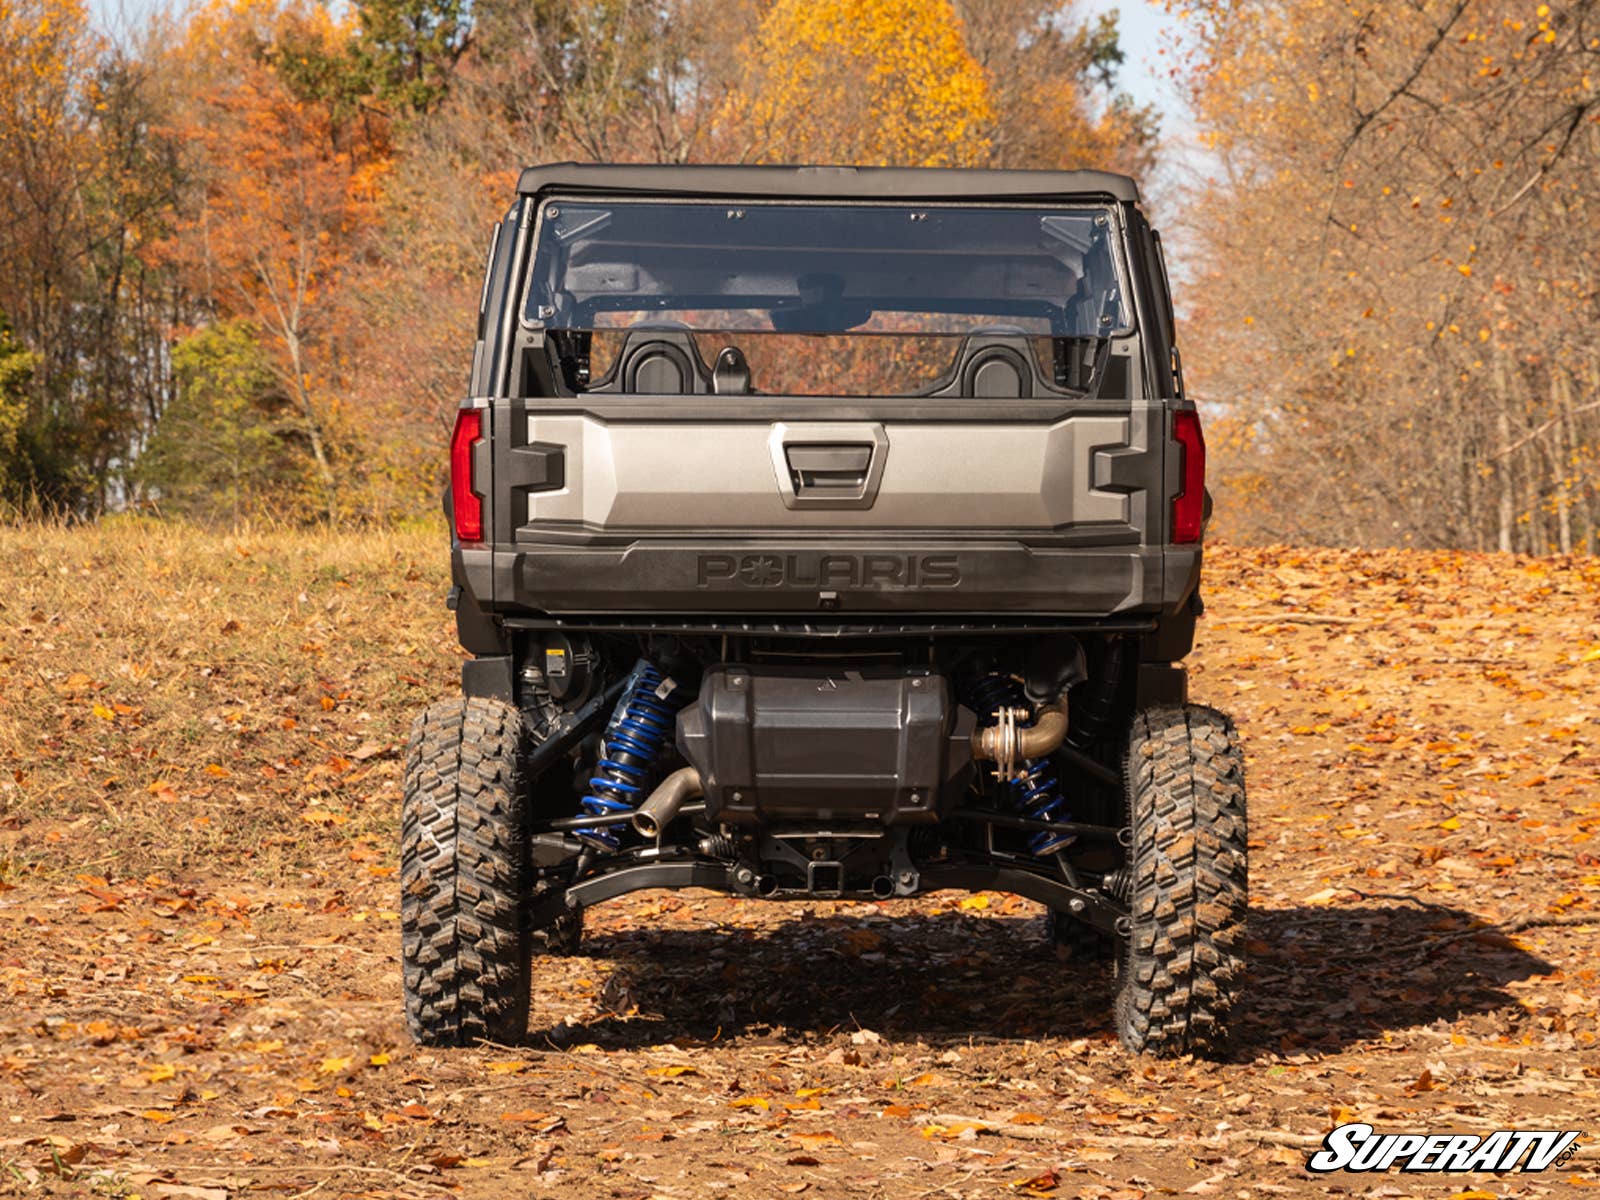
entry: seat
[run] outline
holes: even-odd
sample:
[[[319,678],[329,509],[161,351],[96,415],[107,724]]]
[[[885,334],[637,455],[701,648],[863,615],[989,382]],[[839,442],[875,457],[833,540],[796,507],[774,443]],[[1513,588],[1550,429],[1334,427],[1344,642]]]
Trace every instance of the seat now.
[[[998,325],[973,330],[965,337],[956,356],[954,367],[944,380],[925,394],[936,397],[948,397],[1010,399],[1032,397],[1035,393],[1035,373],[1028,331],[1016,326]]]
[[[703,394],[709,391],[710,373],[702,360],[690,329],[685,324],[664,324],[635,325],[629,329],[618,358],[618,369],[614,377],[617,391],[630,394],[651,395],[676,395]]]

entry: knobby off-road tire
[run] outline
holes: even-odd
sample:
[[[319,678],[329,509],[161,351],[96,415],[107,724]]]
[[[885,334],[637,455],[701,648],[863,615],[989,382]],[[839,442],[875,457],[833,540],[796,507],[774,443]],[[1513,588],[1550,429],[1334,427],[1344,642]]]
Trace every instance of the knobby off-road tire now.
[[[1164,1057],[1217,1054],[1226,1043],[1229,1014],[1244,978],[1243,948],[1247,910],[1247,826],[1243,755],[1231,720],[1212,709],[1192,705],[1143,711],[1133,719],[1125,772],[1133,840],[1129,853],[1132,870],[1131,920],[1116,1008],[1117,1033],[1130,1050]]]
[[[577,921],[565,919],[535,935],[526,922],[534,891],[526,828],[530,789],[524,768],[528,739],[520,712],[508,704],[481,698],[466,698],[431,705],[415,722],[407,752],[401,823],[401,909],[403,977],[408,1025],[414,1037],[423,1044],[457,1046],[483,1039],[511,1042],[525,1037],[528,1016],[531,956],[535,948],[554,949],[573,939]]]

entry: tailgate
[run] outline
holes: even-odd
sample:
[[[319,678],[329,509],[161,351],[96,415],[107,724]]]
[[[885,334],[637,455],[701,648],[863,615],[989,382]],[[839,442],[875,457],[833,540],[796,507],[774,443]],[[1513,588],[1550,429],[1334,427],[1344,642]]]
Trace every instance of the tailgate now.
[[[1170,493],[1165,412],[1158,402],[1123,402],[1031,420],[789,419],[710,420],[699,416],[619,416],[500,401],[494,421],[494,593],[497,607],[527,607],[553,613],[850,611],[1109,614],[1159,606],[1163,589],[1163,496]]]

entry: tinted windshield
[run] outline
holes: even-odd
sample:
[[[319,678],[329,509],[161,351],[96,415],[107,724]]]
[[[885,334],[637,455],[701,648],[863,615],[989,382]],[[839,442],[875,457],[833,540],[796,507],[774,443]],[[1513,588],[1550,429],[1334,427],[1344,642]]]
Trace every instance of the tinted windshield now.
[[[1102,338],[1125,331],[1129,323],[1113,247],[1113,223],[1105,208],[1064,208],[712,202],[608,201],[604,203],[556,199],[543,208],[526,317],[551,329],[602,330],[670,320],[694,330],[822,334],[947,335],[1003,327],[1022,335],[1052,338]]]

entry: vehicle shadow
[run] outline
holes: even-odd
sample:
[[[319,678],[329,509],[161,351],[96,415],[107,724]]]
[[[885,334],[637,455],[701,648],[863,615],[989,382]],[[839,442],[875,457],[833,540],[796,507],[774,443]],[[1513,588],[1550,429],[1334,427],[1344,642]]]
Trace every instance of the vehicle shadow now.
[[[1298,907],[1252,911],[1250,929],[1251,962],[1248,983],[1235,1023],[1232,1059],[1247,1060],[1265,1052],[1286,1054],[1332,1052],[1392,1032],[1475,1016],[1493,1016],[1497,1033],[1513,1034],[1527,1016],[1506,985],[1554,971],[1554,965],[1488,927],[1491,919],[1460,908],[1414,902],[1331,907]]]
[[[1115,1038],[1110,1015],[1115,985],[1110,964],[1069,960],[1050,945],[1043,917],[924,911],[903,915],[796,914],[771,925],[689,929],[653,924],[587,934],[582,952],[614,966],[591,1019],[529,1030],[533,1045],[594,1043],[606,1049],[743,1037],[798,1043],[865,1028],[888,1039],[951,1043],[1049,1038]],[[1391,1032],[1478,1014],[1496,1014],[1499,1033],[1524,1016],[1505,985],[1553,970],[1551,965],[1492,932],[1471,933],[1484,919],[1463,909],[1388,902],[1350,907],[1297,907],[1251,911],[1249,973],[1235,1016],[1231,1059],[1334,1051]]]

